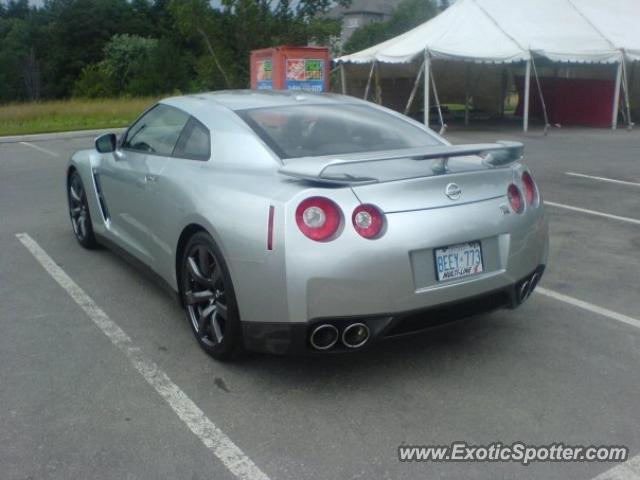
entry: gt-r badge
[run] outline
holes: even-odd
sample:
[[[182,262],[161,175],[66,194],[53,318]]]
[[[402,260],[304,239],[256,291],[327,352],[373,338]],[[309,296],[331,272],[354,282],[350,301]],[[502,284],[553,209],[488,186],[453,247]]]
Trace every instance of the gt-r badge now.
[[[445,189],[445,193],[448,198],[452,200],[457,200],[461,197],[462,190],[458,184],[454,183],[449,183],[446,187]]]

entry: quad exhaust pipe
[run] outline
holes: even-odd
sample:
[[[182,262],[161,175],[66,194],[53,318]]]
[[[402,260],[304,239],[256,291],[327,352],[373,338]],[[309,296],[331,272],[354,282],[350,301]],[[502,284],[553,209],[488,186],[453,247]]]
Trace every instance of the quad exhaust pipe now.
[[[321,351],[331,349],[341,340],[343,345],[351,349],[355,349],[364,345],[370,339],[370,331],[367,325],[363,323],[357,322],[350,324],[344,328],[341,335],[337,328],[331,324],[322,324],[314,328],[310,334],[309,341],[313,348]]]
[[[518,301],[522,303],[532,294],[538,283],[540,278],[540,274],[536,271],[531,277],[523,281],[517,291]]]
[[[537,272],[533,274],[529,283],[529,290],[528,295],[531,295],[536,287],[540,278],[540,276]]]
[[[325,350],[329,349],[335,345],[339,338],[339,333],[337,328],[330,324],[322,324],[313,330],[310,336],[310,344],[317,350]]]
[[[529,280],[525,280],[521,285],[519,289],[518,290],[518,301],[521,303],[525,301],[529,294],[529,284],[530,284]]]
[[[353,323],[345,328],[342,335],[342,343],[349,348],[358,348],[364,345],[369,339],[370,333],[369,328],[365,324],[361,323]]]

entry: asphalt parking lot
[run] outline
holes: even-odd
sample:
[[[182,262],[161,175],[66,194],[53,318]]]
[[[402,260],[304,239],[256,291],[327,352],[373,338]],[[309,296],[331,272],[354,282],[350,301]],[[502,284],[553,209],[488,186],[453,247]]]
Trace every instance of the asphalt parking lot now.
[[[609,463],[412,463],[398,462],[398,445],[444,445],[457,440],[477,444],[523,442],[533,445],[627,445],[633,458],[640,455],[640,131],[563,129],[544,137],[538,130],[525,135],[515,130],[453,131],[447,136],[455,143],[502,139],[524,141],[527,159],[548,205],[552,248],[541,291],[518,310],[498,312],[385,344],[360,354],[323,357],[284,357],[250,355],[232,364],[216,363],[199,349],[176,301],[144,275],[109,250],[85,251],[73,239],[66,209],[64,165],[73,151],[92,146],[90,135],[0,139],[0,475],[1,479],[238,479],[546,479],[640,479],[640,461],[624,467]],[[46,270],[16,235],[26,233],[131,341],[126,348],[117,345]],[[167,393],[153,383],[165,373],[177,390]],[[135,358],[142,358],[156,370],[142,374]],[[202,418],[188,415],[195,408],[201,410]]]

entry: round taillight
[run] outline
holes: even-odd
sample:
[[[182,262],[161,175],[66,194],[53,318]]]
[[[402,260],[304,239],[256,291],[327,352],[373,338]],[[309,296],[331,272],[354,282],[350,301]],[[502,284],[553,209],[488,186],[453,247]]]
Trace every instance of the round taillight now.
[[[510,184],[507,191],[508,200],[513,211],[518,214],[522,213],[524,210],[524,201],[521,193],[517,186],[513,184]]]
[[[522,181],[525,197],[528,205],[534,205],[537,203],[538,197],[537,189],[533,178],[529,172],[524,172],[522,175]]]
[[[340,227],[342,215],[338,206],[332,201],[324,197],[310,197],[299,204],[296,210],[296,223],[303,234],[309,238],[316,241],[326,241],[332,239]]]
[[[352,222],[355,229],[362,237],[369,239],[377,238],[382,232],[384,225],[384,214],[376,207],[369,204],[364,204],[357,207],[352,214]]]

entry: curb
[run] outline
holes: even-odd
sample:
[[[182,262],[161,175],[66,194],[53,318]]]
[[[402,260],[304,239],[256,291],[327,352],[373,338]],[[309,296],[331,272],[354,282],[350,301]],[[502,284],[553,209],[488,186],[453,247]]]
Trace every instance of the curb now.
[[[41,141],[80,138],[91,137],[110,132],[117,133],[123,132],[126,128],[111,128],[109,129],[87,130],[64,132],[36,134],[9,136],[0,136],[0,144],[5,143],[17,143],[23,141]]]

